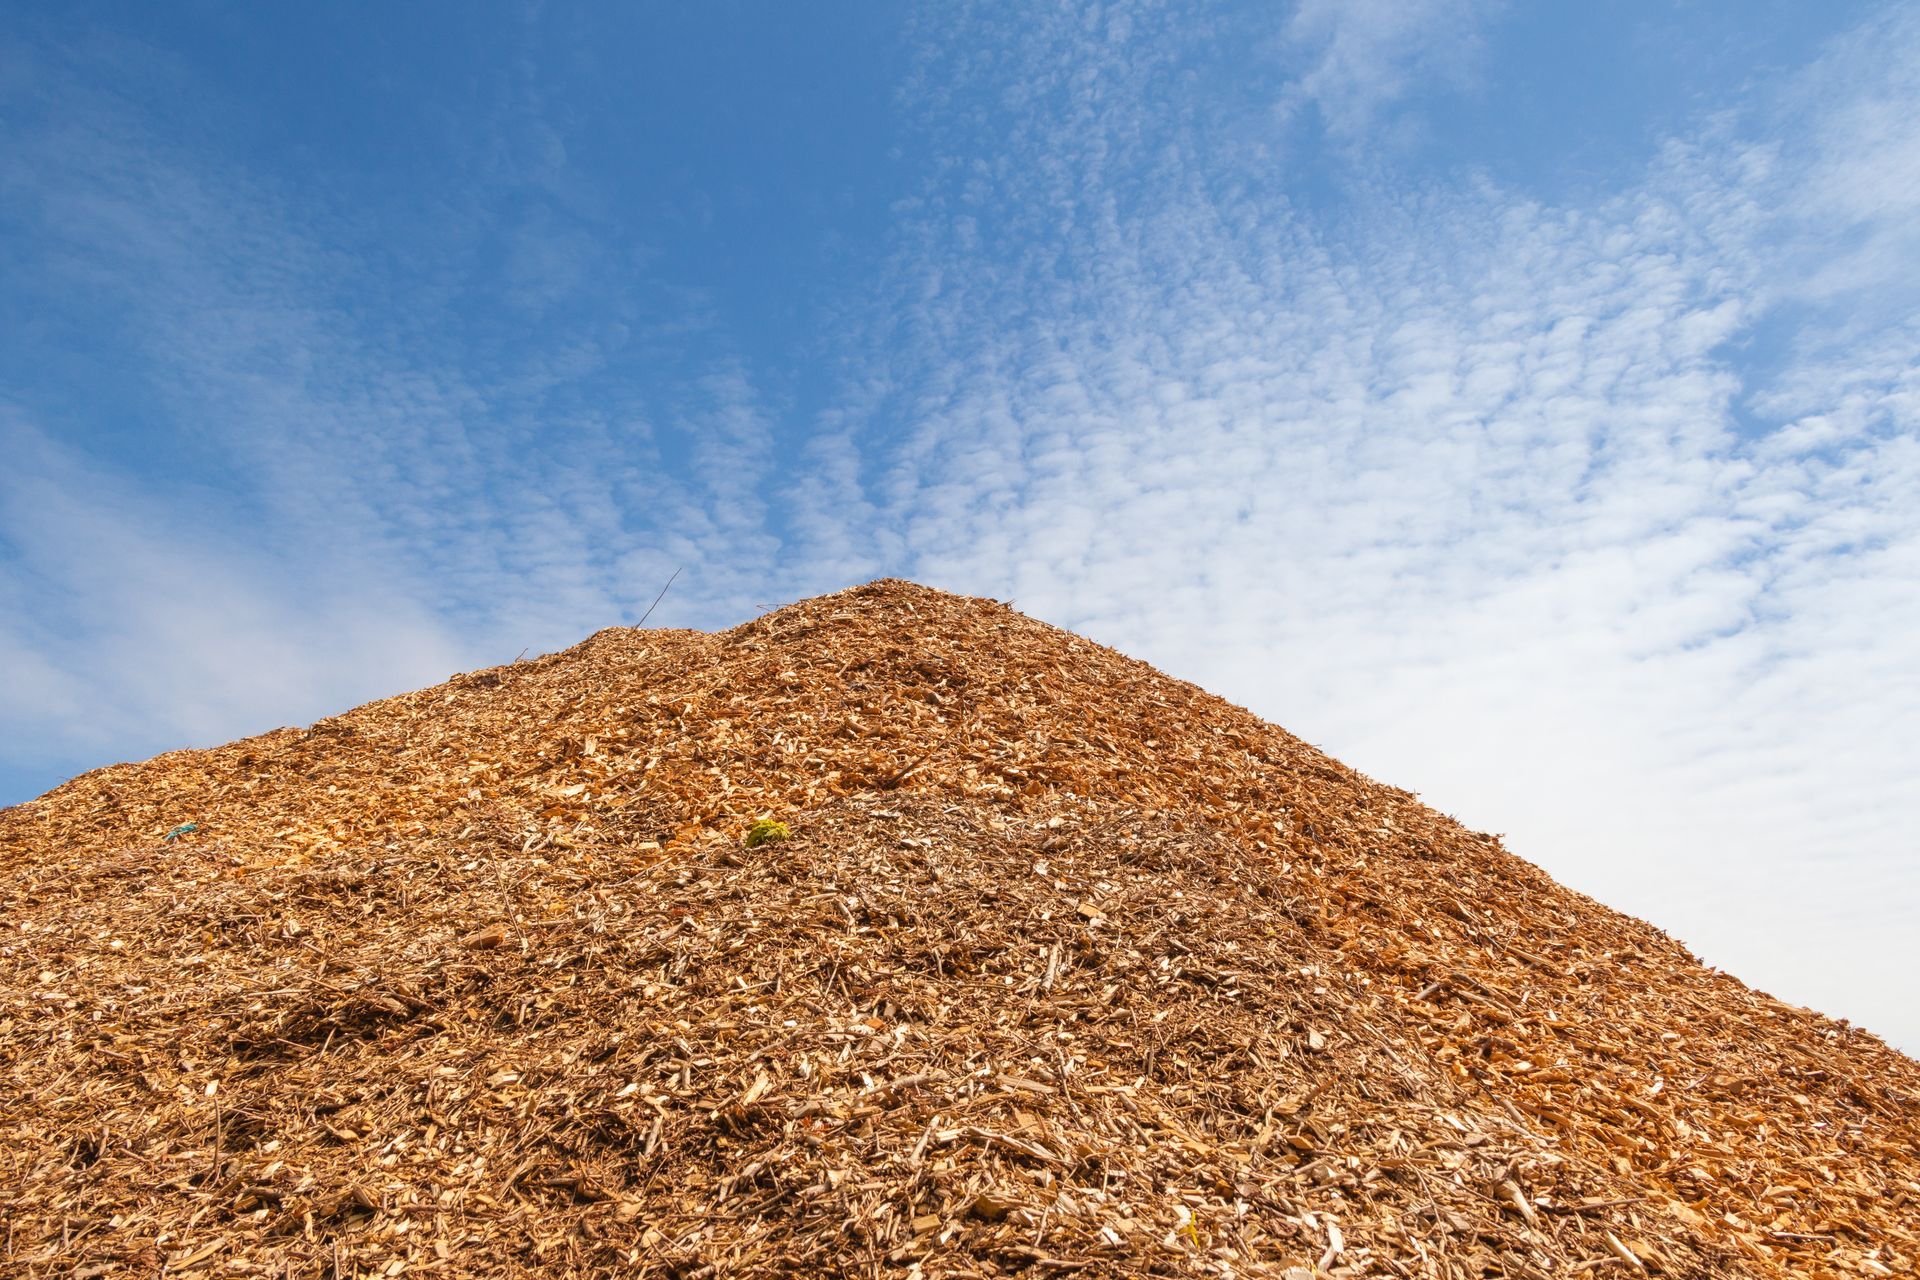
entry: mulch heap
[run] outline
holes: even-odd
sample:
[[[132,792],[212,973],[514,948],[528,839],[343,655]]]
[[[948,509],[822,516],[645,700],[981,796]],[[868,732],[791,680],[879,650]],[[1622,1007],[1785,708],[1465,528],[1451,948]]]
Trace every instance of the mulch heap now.
[[[1499,846],[1216,697],[996,604],[888,581],[795,605],[725,633],[607,630],[562,654],[468,675],[297,730],[101,770],[0,814],[0,1202],[6,1274],[58,1276],[1027,1276],[1909,1276],[1920,1262],[1920,1066],[1861,1031],[1771,999],[1701,965],[1663,933],[1562,888]],[[790,829],[748,847],[745,835],[763,817]]]

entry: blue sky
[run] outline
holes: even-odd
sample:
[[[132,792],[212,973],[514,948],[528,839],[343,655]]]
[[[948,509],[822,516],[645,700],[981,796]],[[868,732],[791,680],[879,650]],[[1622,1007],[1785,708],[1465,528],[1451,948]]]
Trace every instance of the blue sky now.
[[[1920,1047],[1912,921],[1920,906],[1920,132],[1920,19],[1910,7],[1776,2],[1517,6],[1478,0],[1304,0],[1299,5],[8,5],[0,78],[0,803],[100,764],[269,729],[635,620],[675,567],[684,567],[656,622],[710,627],[885,573],[1007,599],[1215,689],[1510,844],[1569,884],[1658,923],[1753,983]]]

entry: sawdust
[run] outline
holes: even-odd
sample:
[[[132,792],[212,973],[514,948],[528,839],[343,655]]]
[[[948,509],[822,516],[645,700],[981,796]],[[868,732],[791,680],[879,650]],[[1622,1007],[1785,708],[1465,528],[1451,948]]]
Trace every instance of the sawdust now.
[[[566,653],[465,676],[300,729],[94,772],[0,816],[0,1264],[28,1276],[563,1275],[1236,1276],[1897,1275],[1920,1260],[1920,1066],[1860,1031],[1777,1002],[1701,965],[1659,931],[1562,888],[1500,847],[1215,697],[996,604],[885,581],[793,606],[726,633],[606,630]],[[790,837],[744,847],[758,818],[787,822]]]

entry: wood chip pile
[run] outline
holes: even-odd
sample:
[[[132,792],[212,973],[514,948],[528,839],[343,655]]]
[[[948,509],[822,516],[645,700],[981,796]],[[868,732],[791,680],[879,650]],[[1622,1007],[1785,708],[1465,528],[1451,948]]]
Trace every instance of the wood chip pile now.
[[[792,606],[725,633],[609,630],[562,654],[468,675],[300,729],[97,771],[0,817],[0,1272],[41,1276],[565,1276],[1236,1277],[1891,1276],[1920,1266],[1920,1066],[1864,1032],[1780,1003],[1698,963],[1663,933],[1564,889],[1499,846],[1213,696],[997,604],[884,581]],[[748,847],[743,837],[763,817],[792,833]]]

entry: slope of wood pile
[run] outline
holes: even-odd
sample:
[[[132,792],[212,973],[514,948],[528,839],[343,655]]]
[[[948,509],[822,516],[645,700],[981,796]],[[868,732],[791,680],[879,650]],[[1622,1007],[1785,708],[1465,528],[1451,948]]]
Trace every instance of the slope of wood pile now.
[[[1203,691],[996,604],[887,581],[792,606],[725,633],[609,630],[562,654],[465,676],[300,729],[97,771],[0,816],[0,1272],[44,1276],[1029,1276],[1889,1276],[1920,1265],[1920,1066],[1861,1031],[1779,1003],[1699,964],[1661,932],[1560,887],[1498,845]],[[741,836],[761,816],[786,821],[792,837],[747,848]]]

